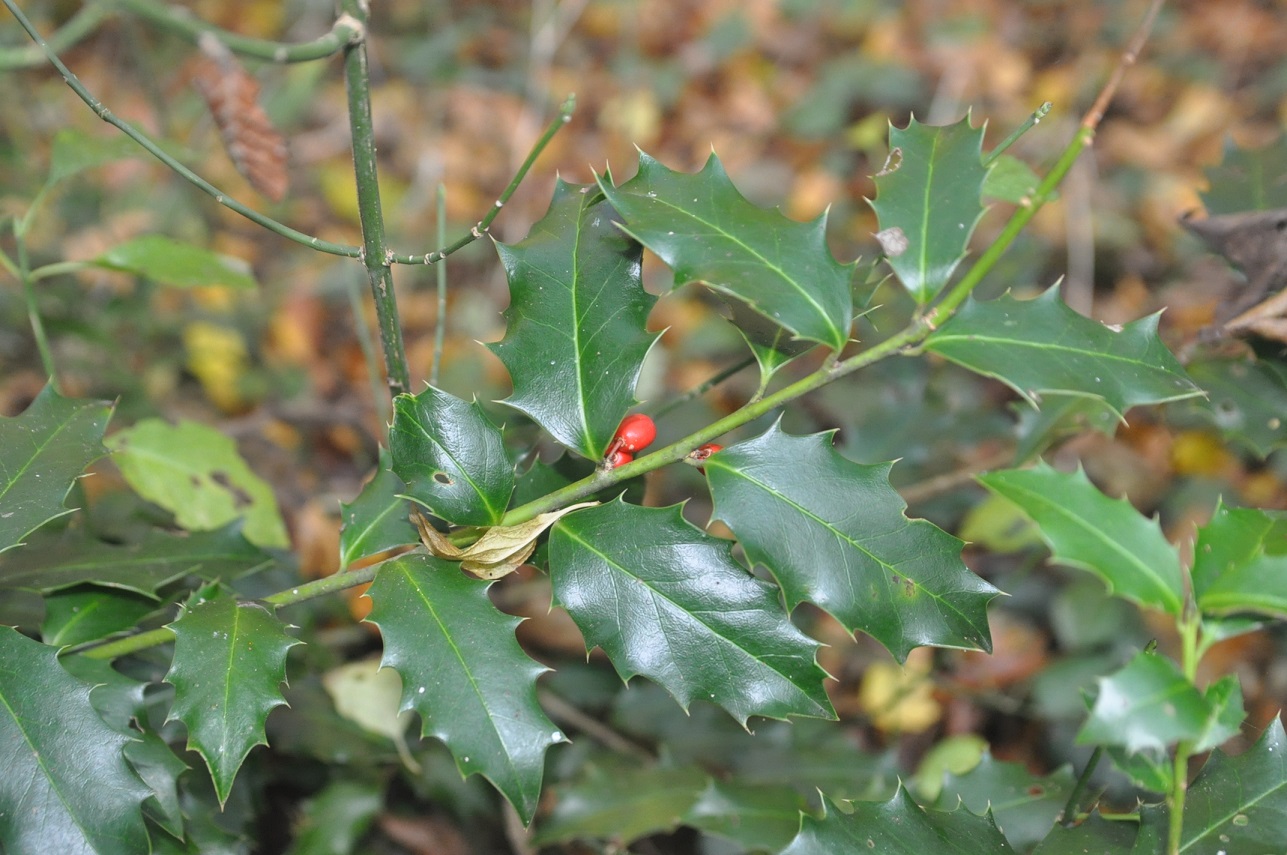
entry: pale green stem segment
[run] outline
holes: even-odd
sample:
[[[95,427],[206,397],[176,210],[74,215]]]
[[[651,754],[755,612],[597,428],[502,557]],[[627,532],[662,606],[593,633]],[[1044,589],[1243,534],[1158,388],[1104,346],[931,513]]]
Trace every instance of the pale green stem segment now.
[[[358,208],[363,240],[362,257],[376,310],[378,330],[383,349],[388,389],[391,399],[409,391],[410,377],[405,352],[386,238],[378,180],[374,131],[371,106],[369,73],[365,38],[350,42],[345,48],[344,60]],[[340,7],[344,16],[365,23],[365,13],[361,0],[343,0]]]
[[[990,153],[984,160],[984,165],[989,166],[1025,133],[1036,125],[1048,114],[1052,107],[1052,102],[1047,101],[1031,114],[1027,120],[1017,128]]]

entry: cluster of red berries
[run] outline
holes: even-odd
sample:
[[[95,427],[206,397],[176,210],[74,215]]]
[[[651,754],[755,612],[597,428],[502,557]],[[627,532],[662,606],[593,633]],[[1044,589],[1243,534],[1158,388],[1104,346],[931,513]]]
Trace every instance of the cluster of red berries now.
[[[656,437],[656,427],[653,419],[644,414],[632,414],[623,419],[605,453],[604,464],[607,469],[613,469],[628,463],[634,459],[634,454],[651,444]],[[706,443],[689,454],[689,460],[698,463],[703,462],[724,447],[716,443]],[[699,471],[704,471],[699,464]]]
[[[607,469],[613,469],[630,462],[634,459],[634,454],[651,444],[656,436],[656,427],[653,419],[644,414],[632,414],[623,419],[605,453],[605,464]]]

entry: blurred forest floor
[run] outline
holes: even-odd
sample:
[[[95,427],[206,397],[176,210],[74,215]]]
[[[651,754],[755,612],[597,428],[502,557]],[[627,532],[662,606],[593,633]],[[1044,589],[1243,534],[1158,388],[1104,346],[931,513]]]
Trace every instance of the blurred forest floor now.
[[[580,184],[608,166],[619,181],[633,175],[637,146],[675,169],[696,170],[714,149],[747,198],[805,220],[830,209],[830,239],[838,259],[875,256],[872,174],[884,164],[888,123],[987,121],[991,148],[1047,100],[1054,110],[1010,151],[1042,173],[1066,144],[1148,4],[1115,0],[508,0],[458,3],[387,0],[374,5],[370,38],[376,126],[389,241],[398,253],[436,249],[436,192],[445,185],[448,240],[461,236],[488,210],[566,94],[576,92],[577,110],[491,229],[497,240],[517,242],[546,208],[556,176]],[[50,280],[39,298],[67,395],[120,399],[115,425],[153,414],[211,422],[232,435],[278,494],[307,576],[337,569],[339,502],[351,500],[374,464],[388,404],[376,398],[356,332],[351,294],[360,294],[362,325],[373,326],[363,273],[354,261],[310,252],[223,209],[158,164],[140,157],[109,164],[66,185],[31,226],[32,263],[88,258],[138,233],[166,233],[249,261],[261,285],[258,291],[166,289],[100,270]],[[1163,335],[1178,350],[1207,322],[1239,277],[1180,227],[1229,142],[1252,147],[1274,143],[1287,123],[1287,3],[1270,0],[1178,0],[1167,4],[1138,65],[1130,70],[1093,147],[980,293],[1033,295],[1059,281],[1073,308],[1111,323],[1129,321],[1164,307]],[[191,81],[195,49],[178,38],[122,15],[64,54],[65,61],[112,110],[162,139],[217,186],[304,232],[348,243],[360,243],[343,83],[338,59],[290,66],[248,64],[263,86],[265,108],[289,142],[291,187],[283,203],[264,202],[235,170]],[[1109,639],[1132,645],[1152,631],[1091,582],[1039,566],[1009,568],[1008,601],[992,609],[996,655],[947,654],[951,677],[914,691],[929,713],[906,708],[881,731],[986,732],[997,754],[1033,760],[1041,752],[1006,693],[1033,680],[1047,681],[1043,715],[1076,712],[1076,674],[1052,668],[1052,651]],[[1215,500],[1287,509],[1287,464],[1222,445],[1214,435],[1146,412],[1110,436],[1091,435],[1061,450],[1113,493],[1127,494],[1182,540]],[[992,384],[970,383],[960,394],[978,396],[915,430],[920,378],[900,390],[897,368],[869,395],[820,394],[788,417],[794,431],[839,427],[844,453],[865,461],[899,458],[905,484],[968,468],[1007,450],[999,438],[1011,395]],[[48,67],[8,72],[0,89],[0,214],[21,215],[43,181],[50,140],[64,126],[112,135]],[[501,362],[476,343],[500,339],[508,291],[486,239],[448,259],[449,296],[441,387],[492,401],[509,394]],[[694,288],[660,301],[650,326],[668,330],[645,370],[639,397],[656,402],[694,386],[742,357],[742,345]],[[304,41],[325,32],[333,21],[330,1],[197,0],[193,13],[242,34]],[[15,415],[44,384],[20,292],[8,280],[0,292],[0,414]],[[1239,668],[1253,721],[1262,723],[1287,701],[1287,657],[1276,635],[1254,635],[1209,657],[1212,672]],[[437,310],[433,268],[396,267],[398,294],[415,388],[430,375]],[[859,684],[880,652],[828,630],[818,619],[841,713],[878,718]],[[754,392],[754,377],[737,378],[661,425],[664,442],[705,424]],[[957,533],[982,494],[966,487],[911,507]],[[532,620],[527,641],[550,657],[575,654],[574,628]],[[700,483],[687,471],[650,482],[650,502],[681,501]],[[24,3],[46,33],[76,10],[72,2]],[[645,263],[648,289],[663,294],[671,285],[662,265]],[[14,21],[0,16],[0,45],[26,44]],[[985,246],[1004,220],[996,212],[984,219],[974,245]],[[106,467],[91,491],[112,489]]]

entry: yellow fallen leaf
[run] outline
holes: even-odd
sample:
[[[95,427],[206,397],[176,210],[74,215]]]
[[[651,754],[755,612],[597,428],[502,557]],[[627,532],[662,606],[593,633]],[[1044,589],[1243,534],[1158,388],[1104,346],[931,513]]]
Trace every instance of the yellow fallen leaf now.
[[[860,692],[860,705],[878,728],[886,732],[919,733],[934,725],[942,715],[941,705],[933,698],[933,683],[929,678],[930,660],[917,649],[908,658],[906,665],[901,667],[894,663],[878,662],[869,666],[863,677]]]
[[[568,512],[600,504],[592,501],[577,504],[540,515],[526,522],[511,526],[490,528],[473,544],[463,549],[456,546],[446,536],[439,532],[419,512],[413,513],[412,518],[420,533],[422,542],[431,553],[440,558],[461,562],[462,570],[477,578],[489,580],[497,579],[514,571],[534,553],[538,536]]]

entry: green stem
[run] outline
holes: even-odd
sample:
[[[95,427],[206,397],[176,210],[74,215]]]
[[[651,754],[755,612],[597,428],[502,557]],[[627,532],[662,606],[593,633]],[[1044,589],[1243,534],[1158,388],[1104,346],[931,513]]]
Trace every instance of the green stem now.
[[[1026,121],[1017,128],[998,145],[984,160],[984,167],[989,166],[995,162],[998,157],[1012,145],[1025,133],[1040,122],[1049,112],[1052,107],[1052,102],[1046,101],[1031,114]]]
[[[1168,838],[1167,855],[1178,855],[1182,841],[1184,814],[1188,785],[1188,766],[1194,747],[1193,741],[1184,740],[1177,743],[1174,756],[1171,791],[1168,795]],[[1199,650],[1201,646],[1200,623],[1196,608],[1190,600],[1187,604],[1178,626],[1181,643],[1181,663],[1185,678],[1191,683],[1196,683]]]
[[[13,225],[17,259],[17,273],[22,285],[29,321],[42,364],[51,386],[56,393],[60,391],[52,353],[39,311],[34,279],[30,270],[25,237],[25,230],[20,222],[15,221]]]
[[[1080,811],[1079,806],[1081,798],[1088,786],[1091,777],[1104,753],[1103,745],[1095,748],[1085,767],[1077,780],[1073,789],[1070,793],[1060,816],[1060,823],[1066,827],[1070,827],[1078,821]]]
[[[364,33],[364,19],[341,15],[326,35],[305,43],[293,44],[248,37],[219,28],[196,17],[187,9],[181,6],[147,0],[113,0],[115,5],[195,44],[202,35],[212,36],[236,54],[277,63],[295,63],[322,59],[338,53],[355,39],[363,38]]]
[[[438,385],[444,347],[447,303],[447,290],[446,263],[439,263],[436,270],[437,302],[433,354],[433,360],[429,382],[434,386]],[[439,182],[436,193],[436,239],[440,246],[445,244],[446,222],[446,186]]]
[[[344,62],[359,213],[363,238],[362,259],[365,265],[377,315],[377,324],[383,349],[388,388],[391,397],[407,392],[411,384],[401,330],[390,263],[385,242],[385,232],[379,188],[371,104],[369,72],[365,39],[351,41],[345,49]],[[365,24],[365,13],[362,0],[343,0],[341,8],[344,13]]]
[[[263,227],[283,237],[322,252],[349,257],[360,257],[362,248],[329,242],[293,229],[242,204],[192,171],[167,153],[147,136],[116,116],[101,102],[93,96],[58,57],[13,0],[0,0],[38,46],[47,60],[61,75],[69,87],[104,121],[119,129],[162,163],[213,198],[220,204]]]

